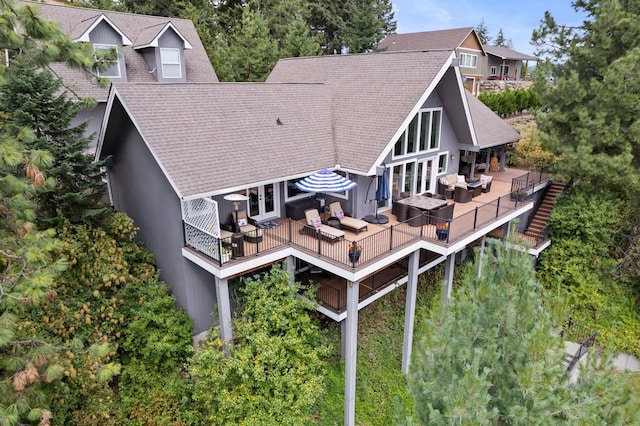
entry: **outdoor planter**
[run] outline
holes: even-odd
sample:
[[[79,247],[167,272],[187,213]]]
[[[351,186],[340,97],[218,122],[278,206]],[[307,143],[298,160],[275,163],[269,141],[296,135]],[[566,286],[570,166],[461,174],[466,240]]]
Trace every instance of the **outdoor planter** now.
[[[226,263],[230,261],[231,257],[231,251],[225,248],[223,248],[221,254],[221,263]]]
[[[362,247],[358,245],[358,244],[354,242],[349,248],[348,256],[351,263],[355,263],[358,262],[362,251]]]
[[[436,237],[437,235],[438,240],[447,240],[448,237],[449,227],[448,223],[441,222],[441,223],[436,224]]]

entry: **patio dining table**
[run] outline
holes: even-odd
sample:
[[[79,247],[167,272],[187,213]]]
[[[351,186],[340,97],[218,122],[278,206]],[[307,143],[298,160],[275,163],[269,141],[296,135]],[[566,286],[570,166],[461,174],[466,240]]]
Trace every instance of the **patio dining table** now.
[[[428,211],[433,210],[448,204],[447,200],[445,200],[419,195],[415,195],[410,197],[398,200],[397,199],[397,203],[405,204],[409,206],[412,206],[421,210],[426,210]]]

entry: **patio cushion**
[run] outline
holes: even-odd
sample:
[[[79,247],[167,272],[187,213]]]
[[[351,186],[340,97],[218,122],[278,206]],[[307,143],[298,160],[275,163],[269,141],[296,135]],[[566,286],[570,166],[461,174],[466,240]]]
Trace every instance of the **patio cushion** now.
[[[315,227],[314,228],[318,229],[319,228],[322,226],[321,218],[319,217],[315,217],[311,219],[311,225]]]
[[[336,209],[334,213],[335,217],[341,220],[345,218],[344,213],[342,209]]]

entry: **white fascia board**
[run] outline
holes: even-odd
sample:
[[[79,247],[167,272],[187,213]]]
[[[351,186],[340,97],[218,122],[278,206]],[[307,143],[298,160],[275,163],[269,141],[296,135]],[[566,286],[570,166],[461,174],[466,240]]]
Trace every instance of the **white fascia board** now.
[[[118,93],[117,88],[112,83],[109,99],[105,113],[105,117],[103,123],[103,127],[101,130],[101,136],[99,140],[99,146],[96,155],[100,153],[102,148],[102,144],[106,130],[108,119],[110,112],[113,107],[113,100],[117,97],[124,109],[127,115],[132,122],[136,130],[158,166],[170,184],[175,193],[179,198],[183,198],[171,176],[159,160],[158,157],[148,142],[140,127],[137,123],[136,119],[130,111],[127,106]]]
[[[159,32],[152,41],[147,44],[138,46],[135,46],[135,50],[142,49],[151,47],[156,49],[159,45],[159,39],[170,27],[180,38],[184,44],[184,49],[193,49],[192,45],[188,41],[174,25],[169,21]]]
[[[456,57],[455,51],[452,51],[450,57],[445,62],[411,111],[394,134],[391,139],[367,172],[368,176],[376,174],[376,167],[382,164],[387,155],[393,148],[397,140],[400,136],[408,127],[410,123],[426,101],[433,92],[451,65],[452,60],[457,58]],[[464,93],[462,91],[460,95],[464,97]],[[468,115],[468,107],[467,105],[466,110]],[[461,78],[458,72],[458,78],[461,79]],[[466,106],[466,98],[464,101]]]
[[[101,14],[81,36],[73,41],[91,43],[90,38],[90,33],[103,21],[107,23],[113,30],[117,32],[122,39],[122,46],[128,46],[133,44],[131,40],[105,15]]]
[[[473,146],[479,146],[474,125],[472,119],[469,106],[465,92],[466,90],[462,82],[462,77],[459,66],[455,66],[454,69],[456,75],[456,79],[464,110],[467,124],[468,124]]]

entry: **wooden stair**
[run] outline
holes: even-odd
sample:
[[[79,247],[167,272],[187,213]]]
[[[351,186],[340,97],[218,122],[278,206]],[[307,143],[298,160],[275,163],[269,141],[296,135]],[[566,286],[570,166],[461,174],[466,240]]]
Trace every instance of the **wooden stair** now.
[[[555,198],[564,190],[565,184],[561,183],[553,182],[550,186],[544,198],[532,218],[526,232],[538,234],[541,230],[547,226],[547,223],[552,211],[553,211]]]

